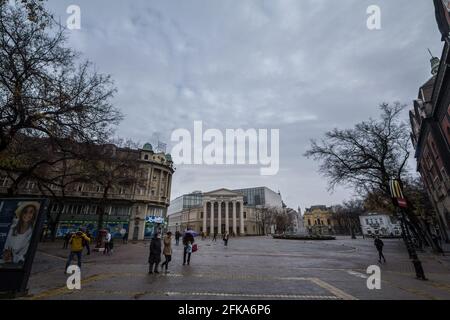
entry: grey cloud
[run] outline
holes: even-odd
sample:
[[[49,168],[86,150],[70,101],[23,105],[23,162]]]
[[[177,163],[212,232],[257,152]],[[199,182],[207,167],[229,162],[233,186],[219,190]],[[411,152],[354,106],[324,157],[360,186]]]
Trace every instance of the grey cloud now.
[[[260,177],[258,169],[230,167],[179,167],[174,176],[172,197],[197,189],[206,190],[224,186],[234,188],[264,184],[281,192],[290,207],[337,203],[353,196],[352,190],[340,189],[329,195],[326,182],[317,171],[318,165],[302,156],[312,138],[320,138],[325,131],[335,127],[351,127],[354,123],[377,115],[379,102],[399,101],[410,104],[417,94],[418,87],[429,78],[429,59],[425,48],[429,47],[439,56],[441,46],[431,1],[387,0],[370,1],[290,0],[231,1],[185,0],[132,1],[78,0],[82,13],[82,30],[71,32],[70,43],[96,64],[99,70],[113,75],[119,90],[114,102],[127,115],[117,134],[145,142],[157,131],[168,143],[172,130],[179,128],[192,129],[194,120],[203,120],[205,128],[280,128],[281,169],[275,177]],[[366,8],[373,4],[380,5],[382,12],[382,31],[369,31],[366,27]],[[49,0],[49,6],[64,19],[66,7],[73,1]]]

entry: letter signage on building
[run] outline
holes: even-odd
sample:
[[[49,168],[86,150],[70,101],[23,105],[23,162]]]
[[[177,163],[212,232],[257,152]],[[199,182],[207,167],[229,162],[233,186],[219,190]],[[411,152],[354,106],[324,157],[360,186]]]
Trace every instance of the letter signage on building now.
[[[163,224],[165,222],[163,217],[157,216],[147,216],[146,219],[146,221],[152,223]]]
[[[398,180],[394,179],[393,178],[390,182],[390,190],[394,205],[395,205],[402,208],[407,208],[408,206],[407,202],[403,195],[401,186]]]

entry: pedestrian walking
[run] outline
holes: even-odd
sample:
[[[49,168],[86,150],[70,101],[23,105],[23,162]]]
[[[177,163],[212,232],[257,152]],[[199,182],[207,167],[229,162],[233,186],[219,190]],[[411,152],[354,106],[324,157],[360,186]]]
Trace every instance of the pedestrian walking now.
[[[64,240],[63,249],[67,249],[68,247],[69,242],[72,236],[72,233],[71,232],[67,232],[64,237]]]
[[[191,233],[187,232],[186,232],[183,238],[183,243],[184,247],[183,254],[183,265],[186,265],[186,261],[189,266],[192,252],[192,247],[195,241],[193,236]]]
[[[383,261],[386,262],[386,260],[383,254],[383,248],[384,244],[382,240],[377,236],[376,235],[374,242],[374,244],[377,250],[378,250],[379,256],[379,263],[381,263],[381,259],[383,258]]]
[[[111,233],[111,237],[109,243],[109,248],[110,254],[113,254],[114,250],[114,238]]]
[[[181,233],[177,230],[175,234],[176,245],[178,246],[179,245],[179,241],[181,236]]]
[[[73,235],[69,241],[70,247],[71,245],[71,250],[67,261],[66,266],[64,273],[66,273],[68,268],[72,261],[75,255],[77,256],[77,263],[79,268],[81,268],[81,262],[83,247],[83,240],[87,241],[91,241],[90,240],[81,230],[77,232],[77,233]]]
[[[163,250],[163,255],[165,256],[165,260],[162,264],[161,266],[162,270],[160,271],[163,271],[165,266],[165,272],[168,273],[168,265],[171,260],[172,254],[172,250],[171,246],[172,240],[172,234],[169,230],[163,240],[164,247]]]
[[[45,242],[48,237],[49,231],[47,226],[45,226],[42,231],[41,233],[40,240],[41,242]]]
[[[110,244],[112,237],[111,233],[108,230],[105,238],[104,251],[103,253],[108,255],[110,254],[110,250],[111,250]]]
[[[217,240],[217,234],[215,231],[213,235],[213,240],[212,241],[216,242]]]
[[[90,255],[90,240],[88,241],[84,239],[83,240],[83,247],[86,247],[87,251],[87,255]],[[85,231],[87,232],[85,233],[88,238],[91,239],[91,235],[90,235],[89,231]]]
[[[128,232],[126,232],[123,236],[122,241],[123,239],[123,244],[127,244],[128,240]]]
[[[153,274],[153,272],[157,274],[159,273],[158,268],[158,266],[161,260],[161,248],[162,246],[161,241],[161,237],[160,233],[157,232],[152,239],[150,245],[150,252],[148,261],[149,263],[149,274]]]
[[[228,232],[225,232],[223,236],[224,246],[227,246],[228,244],[229,235]]]

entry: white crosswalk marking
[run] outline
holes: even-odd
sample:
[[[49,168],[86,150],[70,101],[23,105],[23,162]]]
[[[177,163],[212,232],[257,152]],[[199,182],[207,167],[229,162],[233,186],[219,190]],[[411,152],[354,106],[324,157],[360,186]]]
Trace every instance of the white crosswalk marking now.
[[[366,274],[365,276],[365,274],[350,270],[348,270],[347,273],[351,275],[365,279],[367,279],[368,278]]]

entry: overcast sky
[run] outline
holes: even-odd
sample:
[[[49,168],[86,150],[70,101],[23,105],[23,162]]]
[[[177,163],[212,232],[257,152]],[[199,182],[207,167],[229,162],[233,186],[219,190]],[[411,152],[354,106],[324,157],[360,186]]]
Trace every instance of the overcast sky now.
[[[194,120],[202,120],[205,128],[229,129],[270,128],[280,129],[280,170],[276,176],[260,176],[258,166],[178,166],[173,178],[172,198],[194,190],[208,191],[222,187],[235,188],[266,186],[281,193],[288,206],[305,208],[315,204],[337,204],[353,196],[353,190],[337,189],[332,193],[327,192],[327,182],[318,171],[318,163],[303,157],[311,138],[320,138],[324,132],[334,127],[347,128],[362,120],[378,116],[378,103],[398,101],[409,104],[416,98],[419,86],[430,77],[429,48],[440,58],[442,45],[435,20],[432,1],[382,0],[333,0],[140,0],[126,1],[96,0],[49,0],[49,7],[63,21],[67,20],[66,8],[73,3],[81,7],[81,29],[70,31],[70,44],[95,64],[99,72],[112,74],[119,91],[113,102],[126,116],[117,131],[117,136],[131,138],[142,143],[153,140],[156,134],[171,147],[170,136],[173,130],[184,127],[192,132]],[[381,9],[381,30],[369,31],[366,25],[368,5],[378,5]]]

